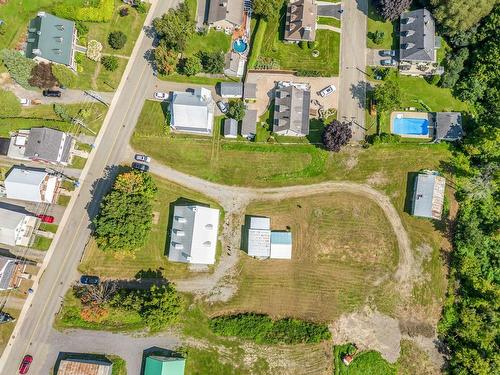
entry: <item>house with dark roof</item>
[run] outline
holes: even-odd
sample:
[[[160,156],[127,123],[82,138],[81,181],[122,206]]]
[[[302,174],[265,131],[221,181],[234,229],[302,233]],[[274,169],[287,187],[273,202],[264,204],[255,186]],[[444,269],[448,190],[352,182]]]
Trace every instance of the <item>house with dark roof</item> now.
[[[436,63],[436,45],[435,22],[430,12],[427,9],[424,8],[402,13],[400,20],[400,61],[412,63]]]
[[[219,85],[220,96],[223,98],[242,98],[243,94],[243,83],[241,82],[221,82]]]
[[[280,135],[293,136],[307,136],[309,133],[309,121],[310,99],[311,98],[309,85],[303,84],[297,84],[290,82],[278,82],[275,91],[275,102],[273,118],[273,132]]]
[[[248,139],[252,139],[254,138],[256,134],[257,118],[257,110],[254,110],[246,109],[244,118],[242,119],[241,134],[242,136]]]
[[[242,25],[244,21],[244,0],[208,0],[209,4],[207,8],[206,21],[208,25],[217,29],[226,30],[231,30]]]
[[[455,141],[460,139],[463,137],[462,120],[461,113],[457,112],[436,112],[435,117],[435,140],[438,141],[444,140],[447,141]]]
[[[291,42],[310,41],[314,41],[316,36],[317,5],[315,0],[290,0],[287,7],[286,20],[284,35],[284,39]]]
[[[49,62],[65,65],[76,71],[75,56],[75,51],[77,36],[77,30],[73,21],[67,20],[42,11],[38,13],[36,17],[29,23],[27,40],[25,52],[26,57],[35,59],[36,61]]]
[[[3,256],[0,256],[0,290],[5,290],[17,288],[20,286],[26,267],[24,263],[19,262],[15,259]]]
[[[412,215],[417,216],[440,220],[441,218],[444,200],[445,187],[446,181],[444,177],[438,175],[438,173],[433,171],[426,171],[417,175],[415,179],[412,203]]]
[[[223,133],[225,138],[237,138],[238,132],[238,122],[234,119],[230,118],[226,118],[224,121],[223,128]]]

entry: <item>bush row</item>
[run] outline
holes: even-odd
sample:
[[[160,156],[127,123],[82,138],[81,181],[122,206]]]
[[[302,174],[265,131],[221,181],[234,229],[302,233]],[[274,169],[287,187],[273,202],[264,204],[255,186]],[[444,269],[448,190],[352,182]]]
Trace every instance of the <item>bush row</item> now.
[[[210,319],[209,325],[213,332],[222,336],[234,336],[255,341],[260,344],[283,344],[316,343],[330,339],[331,335],[326,325],[288,318],[273,320],[268,315],[249,313],[235,315],[221,316]]]
[[[75,20],[79,21],[98,22],[105,22],[111,20],[113,16],[114,8],[114,0],[100,0],[99,5],[95,7],[79,7],[75,5],[59,4],[54,7],[54,13],[58,16],[63,18]]]

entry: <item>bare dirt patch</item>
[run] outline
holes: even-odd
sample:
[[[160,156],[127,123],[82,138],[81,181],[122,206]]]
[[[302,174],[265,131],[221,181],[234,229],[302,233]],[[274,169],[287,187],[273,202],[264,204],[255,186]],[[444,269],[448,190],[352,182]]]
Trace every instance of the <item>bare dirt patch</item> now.
[[[367,183],[372,186],[381,186],[386,185],[389,181],[387,177],[384,172],[377,171],[370,176],[369,176],[367,180]]]

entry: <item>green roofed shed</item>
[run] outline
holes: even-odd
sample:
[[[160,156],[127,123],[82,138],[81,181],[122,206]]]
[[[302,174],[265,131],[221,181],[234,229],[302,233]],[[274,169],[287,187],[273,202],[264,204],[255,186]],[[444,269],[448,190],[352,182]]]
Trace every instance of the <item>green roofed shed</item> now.
[[[162,356],[148,356],[146,360],[144,375],[184,375],[185,365],[185,359],[183,358],[168,357]]]

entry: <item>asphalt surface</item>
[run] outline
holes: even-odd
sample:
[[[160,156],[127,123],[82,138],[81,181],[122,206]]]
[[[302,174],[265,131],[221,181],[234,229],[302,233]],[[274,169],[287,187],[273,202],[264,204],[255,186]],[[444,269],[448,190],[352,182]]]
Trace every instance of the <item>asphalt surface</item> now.
[[[102,178],[108,170],[116,173],[116,167],[121,161],[121,153],[126,149],[146,96],[155,80],[150,66],[144,57],[152,45],[152,39],[142,33],[114,98],[102,129],[96,141],[96,148],[91,155],[83,172],[80,187],[65,213],[61,225],[64,230],[59,230],[54,241],[55,245],[50,249],[44,262],[45,269],[34,288],[36,292],[30,296],[19,318],[11,340],[0,359],[0,374],[17,374],[19,364],[26,353],[35,357],[29,372],[35,374],[46,374],[56,361],[58,354],[55,350],[50,338],[53,333],[53,320],[61,305],[63,296],[78,275],[76,270],[90,235],[90,218],[96,214],[100,200],[110,186],[112,178]],[[162,0],[153,4],[148,17],[147,22],[162,14],[169,8],[177,5],[178,0]],[[113,351],[113,345],[107,345],[108,352]],[[89,352],[97,345],[94,340],[95,345],[88,348]]]
[[[363,140],[365,135],[365,106],[366,84],[366,44],[368,0],[349,0],[342,3],[344,11],[342,17],[341,50],[339,100],[339,106],[338,119],[342,121],[352,122],[353,140],[358,141]]]

